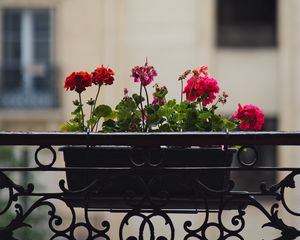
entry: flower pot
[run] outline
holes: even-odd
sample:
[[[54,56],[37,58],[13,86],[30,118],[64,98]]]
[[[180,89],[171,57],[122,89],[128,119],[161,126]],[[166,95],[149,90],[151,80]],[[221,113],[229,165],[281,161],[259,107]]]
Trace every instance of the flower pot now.
[[[64,159],[66,167],[75,167],[79,170],[67,170],[66,173],[67,184],[70,191],[79,191],[80,194],[68,195],[69,201],[76,207],[84,207],[115,210],[130,209],[134,208],[145,209],[153,209],[157,207],[165,209],[191,209],[218,208],[221,199],[223,199],[220,192],[226,190],[229,186],[229,180],[230,174],[229,170],[223,169],[207,169],[213,167],[228,167],[232,164],[232,159],[237,149],[229,149],[225,151],[218,147],[140,147],[136,148],[128,146],[95,146],[91,147],[73,146],[66,146],[60,148],[64,155]],[[99,168],[97,169],[83,169],[81,168]]]

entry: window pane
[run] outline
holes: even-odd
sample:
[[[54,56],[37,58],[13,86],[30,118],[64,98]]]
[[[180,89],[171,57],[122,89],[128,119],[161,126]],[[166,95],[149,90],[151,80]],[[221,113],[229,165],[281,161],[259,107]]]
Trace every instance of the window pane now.
[[[35,62],[39,63],[41,62],[48,63],[49,59],[50,33],[50,18],[49,11],[47,10],[38,10],[40,11],[36,11],[33,13],[34,25],[34,56]]]
[[[48,10],[38,10],[33,12],[34,28],[34,30],[35,38],[41,40],[49,40],[50,34],[50,14]]]
[[[34,78],[33,80],[34,86],[35,91],[40,92],[45,92],[49,91],[54,88],[54,73],[53,69],[47,68],[48,69],[43,69],[41,72],[41,74],[37,74]]]
[[[22,85],[21,76],[22,78],[21,72],[21,68],[16,66],[15,67],[9,66],[4,66],[2,70],[2,90],[5,92],[12,92],[19,91]]]
[[[9,65],[18,65],[20,64],[21,52],[21,47],[20,42],[16,42],[12,41],[8,42],[9,41],[4,41],[3,55],[3,59],[4,59],[6,64]]]
[[[22,77],[20,65],[21,55],[21,11],[19,10],[6,9],[3,13],[3,58],[4,64],[2,67],[1,80],[1,87],[4,92],[12,92],[20,90],[22,83]]]
[[[218,46],[235,46],[240,47],[262,46],[276,46],[276,0],[218,0]]]
[[[34,45],[35,49],[34,55],[35,63],[48,63],[50,59],[49,52],[49,42],[47,41],[35,41]]]
[[[21,14],[19,10],[5,10],[3,16],[3,60],[8,64],[14,64],[18,65],[20,64],[21,52]]]
[[[13,10],[7,9],[4,11],[3,18],[3,28],[6,35],[3,36],[11,38],[12,36],[16,38],[20,39],[21,18],[21,12],[18,10]]]

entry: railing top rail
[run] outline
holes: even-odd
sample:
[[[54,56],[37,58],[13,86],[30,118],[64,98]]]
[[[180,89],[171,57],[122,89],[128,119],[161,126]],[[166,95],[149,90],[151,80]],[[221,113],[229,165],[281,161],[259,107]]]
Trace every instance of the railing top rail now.
[[[262,131],[262,132],[189,132],[168,132],[158,133],[154,132],[148,133],[94,133],[78,132],[74,133],[54,132],[0,132],[0,145],[39,145],[43,146],[54,145],[120,145],[147,146],[170,145],[178,146],[195,145],[195,146],[202,145],[300,145],[300,132],[266,132]]]

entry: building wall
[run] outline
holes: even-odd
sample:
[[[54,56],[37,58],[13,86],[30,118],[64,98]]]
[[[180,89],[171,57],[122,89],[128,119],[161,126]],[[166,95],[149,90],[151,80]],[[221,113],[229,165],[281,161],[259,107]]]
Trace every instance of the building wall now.
[[[277,48],[253,49],[240,49],[220,48],[215,46],[216,27],[215,14],[215,1],[201,0],[190,0],[186,2],[167,0],[163,2],[156,0],[150,2],[134,0],[121,1],[117,0],[68,0],[44,1],[26,0],[12,1],[2,0],[0,7],[14,6],[31,8],[32,7],[50,7],[55,9],[54,36],[54,58],[59,70],[58,76],[60,107],[54,111],[49,111],[49,115],[45,120],[58,122],[68,118],[72,109],[71,99],[77,98],[74,93],[66,93],[63,87],[63,79],[73,71],[91,71],[101,64],[108,65],[115,70],[117,76],[114,85],[103,88],[102,93],[102,101],[114,105],[122,96],[124,86],[133,91],[138,88],[129,77],[131,68],[136,65],[143,64],[146,59],[157,68],[159,76],[156,81],[168,87],[170,92],[169,97],[179,99],[180,91],[180,86],[177,79],[182,72],[189,68],[196,68],[201,65],[208,65],[212,75],[218,80],[223,90],[229,93],[229,100],[223,111],[230,114],[235,110],[238,103],[244,104],[251,103],[258,105],[270,116],[280,115],[280,103],[285,96],[279,95],[279,91],[282,81],[287,82],[280,64],[283,62],[282,57],[287,56],[282,47],[289,38],[279,35],[280,43]],[[87,97],[92,96],[96,93],[92,90],[87,92]],[[53,124],[50,130],[56,130],[57,125]],[[285,124],[281,124],[282,129],[289,129]],[[5,120],[11,114],[5,114]],[[32,114],[28,114],[30,122]],[[12,112],[11,120],[15,117]],[[291,74],[289,69],[286,74]],[[26,116],[26,112],[20,112]]]

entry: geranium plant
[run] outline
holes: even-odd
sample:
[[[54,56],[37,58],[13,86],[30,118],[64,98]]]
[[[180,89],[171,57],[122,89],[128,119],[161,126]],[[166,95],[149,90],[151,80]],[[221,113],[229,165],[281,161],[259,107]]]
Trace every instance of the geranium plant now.
[[[62,125],[61,130],[68,131],[91,131],[114,132],[170,132],[193,131],[223,131],[227,129],[230,131],[239,128],[242,130],[260,130],[264,122],[264,114],[258,107],[250,104],[242,106],[240,103],[236,112],[230,117],[223,116],[217,112],[218,108],[227,102],[228,94],[225,92],[221,92],[217,80],[211,77],[206,66],[202,66],[198,69],[185,71],[178,79],[181,85],[180,98],[179,103],[175,99],[167,100],[168,89],[164,86],[160,87],[157,83],[153,83],[157,74],[155,67],[148,65],[147,61],[143,66],[137,66],[132,69],[130,77],[132,77],[134,82],[139,85],[139,93],[134,93],[130,96],[127,89],[124,89],[124,96],[114,109],[107,105],[103,104],[97,105],[101,86],[113,84],[115,74],[110,68],[101,66],[91,73],[83,72],[75,72],[66,78],[64,87],[69,90],[78,92],[78,98],[73,103],[76,109],[72,112],[73,118]],[[90,98],[85,104],[82,99],[82,94],[86,89],[95,85],[98,89],[95,98]],[[88,105],[89,113],[84,113],[84,104]],[[149,94],[149,89],[153,91],[152,95]],[[101,127],[98,126],[101,121]]]

